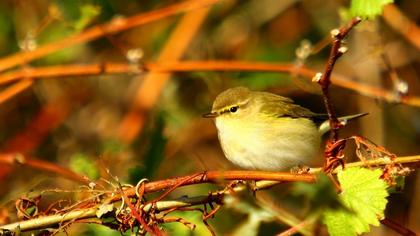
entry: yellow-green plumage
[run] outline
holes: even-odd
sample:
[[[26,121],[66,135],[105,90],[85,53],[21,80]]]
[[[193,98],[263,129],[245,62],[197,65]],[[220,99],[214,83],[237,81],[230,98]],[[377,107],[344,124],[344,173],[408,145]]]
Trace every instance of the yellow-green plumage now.
[[[230,88],[218,95],[213,104],[212,112],[204,117],[215,117],[215,122],[218,132],[218,136],[223,150],[228,160],[241,167],[248,169],[271,170],[285,170],[294,166],[311,164],[318,155],[320,144],[321,136],[325,129],[321,131],[315,121],[323,120],[327,119],[326,115],[314,113],[307,109],[293,103],[291,99],[265,92],[251,91],[245,87]]]

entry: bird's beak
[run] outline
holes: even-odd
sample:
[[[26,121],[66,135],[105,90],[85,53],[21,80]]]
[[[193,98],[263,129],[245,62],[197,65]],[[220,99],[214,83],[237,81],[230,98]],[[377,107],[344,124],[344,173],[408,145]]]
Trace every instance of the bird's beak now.
[[[216,112],[211,112],[209,113],[203,114],[202,117],[205,118],[216,118],[219,114]]]

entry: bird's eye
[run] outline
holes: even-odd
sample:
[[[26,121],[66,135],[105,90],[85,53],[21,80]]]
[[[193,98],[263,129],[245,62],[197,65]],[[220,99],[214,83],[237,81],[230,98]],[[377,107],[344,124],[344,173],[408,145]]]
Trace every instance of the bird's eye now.
[[[238,109],[238,106],[233,106],[235,107],[232,107],[229,109],[231,113],[235,113]]]

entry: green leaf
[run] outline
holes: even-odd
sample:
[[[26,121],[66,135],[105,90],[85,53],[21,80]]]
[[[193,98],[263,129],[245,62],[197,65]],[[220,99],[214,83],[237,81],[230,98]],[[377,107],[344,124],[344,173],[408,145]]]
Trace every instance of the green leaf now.
[[[368,19],[372,19],[377,16],[382,14],[382,12],[384,5],[388,4],[393,2],[393,0],[352,0],[351,2],[350,11],[353,16],[358,16],[362,18]]]
[[[387,185],[380,177],[382,173],[380,169],[372,170],[364,168],[349,168],[338,173],[338,177],[342,190],[339,198],[344,206],[348,208],[348,210],[342,209],[330,209],[325,212],[323,216],[323,221],[327,226],[329,234],[333,236],[336,235],[355,235],[370,231],[370,225],[379,226],[379,222],[378,218],[383,218],[388,196]]]

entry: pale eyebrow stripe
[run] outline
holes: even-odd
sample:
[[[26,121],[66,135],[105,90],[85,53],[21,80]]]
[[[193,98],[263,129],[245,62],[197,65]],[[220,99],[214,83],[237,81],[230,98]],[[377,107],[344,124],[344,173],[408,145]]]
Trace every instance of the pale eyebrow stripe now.
[[[221,109],[220,114],[224,114],[225,113],[230,112],[230,108],[233,107],[243,108],[247,106],[249,104],[249,100],[246,100],[246,101],[239,104],[237,104],[230,106],[226,106]]]

